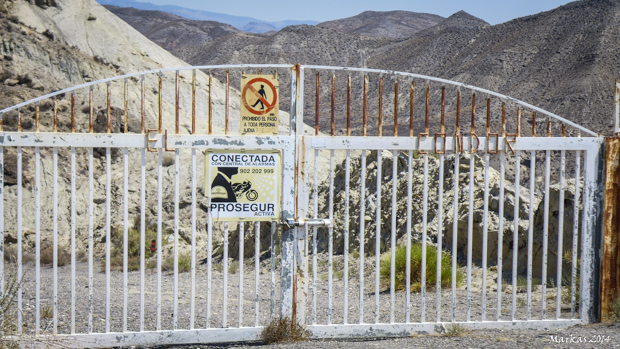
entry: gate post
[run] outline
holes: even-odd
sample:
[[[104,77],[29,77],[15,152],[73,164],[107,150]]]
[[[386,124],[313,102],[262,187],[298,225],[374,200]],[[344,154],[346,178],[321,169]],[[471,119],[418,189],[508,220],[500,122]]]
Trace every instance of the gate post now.
[[[601,272],[601,289],[600,294],[601,320],[611,320],[613,316],[611,309],[611,303],[620,297],[620,133],[619,125],[620,123],[620,83],[616,81],[615,106],[615,125],[614,132],[616,137],[611,137],[606,139],[605,159],[605,193],[604,216],[603,248]]]
[[[297,67],[297,82],[296,125],[296,155],[297,167],[295,189],[296,187],[296,221],[305,220],[307,212],[307,206],[308,202],[307,195],[306,177],[307,153],[304,145],[303,134],[303,118],[304,72],[302,67],[298,63]],[[308,250],[307,242],[308,226],[305,224],[296,227],[295,250],[295,264],[293,308],[294,307],[293,318],[295,322],[304,325],[306,318],[305,314],[308,289]]]
[[[285,317],[294,318],[294,291],[293,276],[295,271],[294,260],[294,254],[295,230],[294,224],[284,224],[281,237],[281,317]],[[294,141],[290,145],[283,150],[283,167],[282,176],[283,180],[282,189],[282,222],[291,222],[295,220],[295,204],[296,190],[295,186],[296,166],[296,146]],[[297,119],[297,70],[295,65],[291,69],[291,99],[289,135],[295,141]]]

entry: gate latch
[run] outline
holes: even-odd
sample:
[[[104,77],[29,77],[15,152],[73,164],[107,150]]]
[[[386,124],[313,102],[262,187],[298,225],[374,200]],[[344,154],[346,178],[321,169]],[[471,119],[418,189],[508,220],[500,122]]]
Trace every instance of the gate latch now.
[[[281,222],[287,229],[294,227],[298,227],[307,225],[309,227],[332,227],[332,222],[328,219],[299,219],[297,220],[291,219]]]

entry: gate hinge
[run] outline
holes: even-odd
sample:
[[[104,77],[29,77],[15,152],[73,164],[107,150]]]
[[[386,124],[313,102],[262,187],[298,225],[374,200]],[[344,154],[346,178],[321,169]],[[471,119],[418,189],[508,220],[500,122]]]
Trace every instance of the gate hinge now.
[[[332,222],[328,219],[299,219],[297,220],[291,219],[287,220],[280,223],[287,229],[294,227],[298,227],[307,225],[309,227],[332,227]]]

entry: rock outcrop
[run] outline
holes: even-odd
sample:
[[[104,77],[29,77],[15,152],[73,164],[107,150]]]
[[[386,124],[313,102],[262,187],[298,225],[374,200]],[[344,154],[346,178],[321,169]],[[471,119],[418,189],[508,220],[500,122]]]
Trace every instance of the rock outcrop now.
[[[352,157],[350,168],[349,231],[350,250],[359,249],[360,235],[360,215],[365,219],[364,246],[367,254],[374,255],[376,234],[377,186],[377,176],[381,177],[380,202],[381,206],[381,217],[379,230],[382,253],[389,249],[392,230],[392,216],[396,216],[396,237],[398,245],[406,243],[408,175],[408,152],[398,152],[395,159],[393,152],[382,152],[381,174],[377,170],[377,153],[373,151],[367,153],[367,165],[365,169],[360,168],[361,157]],[[470,169],[470,154],[462,154],[459,159],[458,196],[456,215],[457,224],[456,237],[459,263],[465,263],[467,256],[467,243],[470,208],[473,218],[472,241],[472,259],[479,265],[483,256],[484,178],[485,166],[484,159],[474,154],[473,180],[474,189],[473,206],[469,205]],[[428,161],[427,241],[429,248],[435,249],[439,230],[441,230],[444,251],[452,249],[454,210],[453,206],[455,173],[454,169],[455,155],[447,155],[444,161],[444,173],[443,180],[439,175],[440,160],[430,155]],[[504,205],[502,236],[503,271],[510,272],[512,268],[515,194],[514,185],[509,178],[505,178],[503,204],[499,201],[500,173],[489,167],[488,227],[487,238],[487,259],[489,267],[497,264],[499,221],[499,206]],[[531,204],[529,190],[521,185],[519,195],[519,215],[517,239],[518,274],[526,273],[530,203],[534,211],[533,275],[540,278],[542,270],[544,195],[538,187]],[[414,154],[412,162],[412,188],[411,235],[413,240],[421,240],[423,232],[423,218],[424,158]],[[336,165],[334,177],[333,206],[334,224],[333,234],[335,254],[343,254],[344,238],[343,231],[346,196],[345,189],[345,162]],[[559,183],[551,185],[549,213],[547,275],[555,279],[558,235]],[[563,251],[572,250],[574,181],[568,179],[565,183],[563,243]],[[319,183],[319,217],[329,217],[329,179]],[[396,184],[397,206],[392,208],[393,161],[397,161]],[[321,229],[318,238],[318,250],[326,250],[328,241],[327,229]],[[443,217],[439,222],[438,191],[439,180],[443,181]],[[365,171],[365,198],[360,197],[361,171]],[[365,199],[365,212],[360,212],[360,201]]]

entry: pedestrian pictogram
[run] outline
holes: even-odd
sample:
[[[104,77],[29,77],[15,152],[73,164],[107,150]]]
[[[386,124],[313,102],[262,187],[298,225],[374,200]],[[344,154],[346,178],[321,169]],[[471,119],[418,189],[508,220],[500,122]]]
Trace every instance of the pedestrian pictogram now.
[[[276,78],[270,75],[241,75],[241,134],[278,134],[278,113],[279,109],[278,90],[278,82]]]

